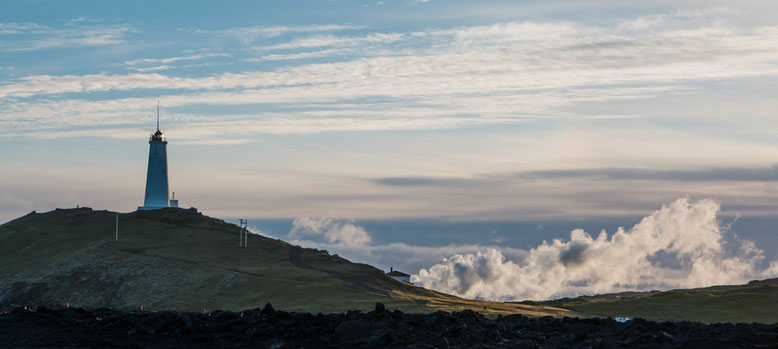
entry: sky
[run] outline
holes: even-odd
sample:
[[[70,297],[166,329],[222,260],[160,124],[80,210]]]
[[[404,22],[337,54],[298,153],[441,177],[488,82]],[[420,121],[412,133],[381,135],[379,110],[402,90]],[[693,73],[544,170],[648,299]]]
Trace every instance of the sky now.
[[[225,219],[251,218],[259,232],[343,253],[381,267],[401,265],[427,286],[463,295],[493,299],[538,298],[624,288],[686,286],[740,280],[766,273],[776,239],[771,221],[778,213],[778,97],[778,4],[770,1],[473,1],[419,0],[333,1],[169,1],[165,2],[19,1],[0,4],[0,223],[30,212],[78,205],[127,212],[142,204],[149,136],[154,131],[157,101],[160,105],[161,128],[168,138],[170,186],[182,204]],[[515,291],[519,279],[500,281],[505,292],[482,292],[468,284],[441,284],[440,279],[464,279],[445,274],[448,266],[492,263],[509,275],[531,272],[519,268],[545,240],[566,239],[554,251],[595,244],[600,228],[614,235],[618,225],[639,236],[641,220],[667,211],[681,216],[694,211],[717,226],[697,229],[704,236],[733,240],[738,250],[709,255],[716,264],[736,257],[754,270],[720,273],[725,279],[672,281],[581,283],[562,273],[554,292]],[[677,261],[716,246],[711,244],[672,251]],[[642,263],[676,247],[653,241]],[[748,260],[744,241],[751,241],[769,257]],[[586,224],[593,241],[569,232]],[[753,222],[742,231],[731,231],[739,222]],[[493,286],[483,275],[473,280]],[[671,243],[681,237],[668,232]],[[409,255],[425,255],[412,263]]]

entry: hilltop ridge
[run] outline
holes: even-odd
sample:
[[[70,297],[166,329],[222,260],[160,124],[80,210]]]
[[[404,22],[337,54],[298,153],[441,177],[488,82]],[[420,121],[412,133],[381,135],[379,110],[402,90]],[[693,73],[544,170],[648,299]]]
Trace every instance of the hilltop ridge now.
[[[301,248],[276,239],[250,233],[248,248],[239,248],[239,227],[204,215],[195,209],[168,208],[119,214],[119,241],[114,241],[116,212],[77,208],[30,214],[0,225],[0,307],[7,308],[22,305],[105,307],[124,309],[194,311],[211,310],[241,310],[259,307],[269,302],[281,310],[315,312],[340,312],[352,309],[370,310],[379,301],[389,308],[415,312],[474,309],[484,313],[519,313],[532,316],[562,316],[575,314],[568,310],[545,306],[467,300],[414,286],[388,277],[382,271],[371,266],[352,262],[320,250]]]

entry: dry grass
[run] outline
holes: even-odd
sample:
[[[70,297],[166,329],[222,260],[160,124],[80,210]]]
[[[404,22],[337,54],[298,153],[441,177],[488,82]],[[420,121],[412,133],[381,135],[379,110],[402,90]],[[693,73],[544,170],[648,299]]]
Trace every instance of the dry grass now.
[[[565,308],[578,312],[599,316],[642,318],[654,320],[684,320],[710,323],[727,322],[735,323],[744,322],[778,323],[778,279],[770,279],[737,286],[720,286],[707,288],[658,292],[612,294],[564,299],[540,303]]]

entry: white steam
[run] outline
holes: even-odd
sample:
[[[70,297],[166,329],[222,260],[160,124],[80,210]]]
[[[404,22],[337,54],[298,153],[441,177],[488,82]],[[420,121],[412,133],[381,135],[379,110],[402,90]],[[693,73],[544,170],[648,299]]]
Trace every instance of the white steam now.
[[[376,245],[367,231],[350,220],[302,217],[294,220],[291,228],[285,239],[291,243],[305,247],[328,250],[354,262],[366,263],[377,267],[387,269],[391,267],[403,271],[414,271],[438,262],[444,258],[456,254],[466,254],[497,247],[479,244],[432,246],[420,246],[397,242]],[[518,259],[524,258],[528,252],[521,249],[502,247],[500,252],[509,258]]]
[[[296,218],[293,222],[292,228],[287,237],[293,241],[308,239],[319,240],[323,240],[330,244],[335,244],[349,246],[363,245],[369,243],[371,239],[367,232],[362,228],[353,224],[352,222],[341,222],[326,218],[314,218],[305,217],[301,218]]]
[[[559,297],[624,291],[699,287],[720,284],[734,284],[778,275],[778,262],[765,263],[762,251],[751,241],[743,241],[723,232],[717,219],[720,204],[710,199],[691,202],[687,199],[679,199],[655,212],[628,230],[621,228],[610,236],[602,231],[596,238],[579,229],[571,231],[569,240],[555,239],[527,251],[503,247],[478,245],[418,246],[403,243],[375,244],[366,230],[349,220],[336,220],[325,218],[296,218],[287,236],[290,242],[307,247],[327,249],[353,261],[366,263],[385,268],[392,266],[408,270],[420,270],[411,280],[417,285],[468,298],[499,300],[549,299]]]
[[[778,262],[772,261],[767,268],[761,267],[764,258],[762,252],[751,241],[725,240],[717,219],[720,204],[710,199],[693,202],[683,198],[663,207],[627,231],[620,227],[610,238],[604,231],[594,238],[579,228],[571,232],[569,242],[556,239],[532,249],[524,259],[509,261],[498,249],[488,249],[474,253],[454,255],[427,269],[422,269],[410,279],[417,285],[468,298],[500,300],[548,299],[558,297],[623,291],[699,287],[720,284],[742,283],[752,279],[772,277],[778,275]]]

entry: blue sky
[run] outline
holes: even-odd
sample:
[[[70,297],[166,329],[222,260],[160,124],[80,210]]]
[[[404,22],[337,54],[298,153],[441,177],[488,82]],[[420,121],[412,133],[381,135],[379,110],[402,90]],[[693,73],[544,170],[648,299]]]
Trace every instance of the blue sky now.
[[[226,6],[213,2],[109,3],[44,1],[1,3],[0,118],[4,162],[16,164],[3,174],[2,220],[28,211],[81,204],[117,209],[132,209],[142,192],[146,134],[151,131],[157,99],[162,104],[162,124],[171,142],[171,186],[183,201],[220,216],[294,217],[311,215],[362,218],[400,218],[499,219],[642,215],[680,196],[715,197],[742,216],[775,214],[774,176],[755,180],[745,172],[771,170],[777,154],[775,140],[776,34],[773,5],[756,3],[664,2],[600,2],[593,4],[530,2],[383,1],[244,2]],[[694,172],[683,179],[645,175],[669,172]],[[617,181],[604,181],[602,172],[624,169]],[[538,172],[570,170],[567,176],[539,176]],[[742,173],[717,180],[710,173]],[[42,166],[62,175],[54,177],[39,171]]]
[[[30,211],[82,205],[129,212],[142,203],[148,135],[153,131],[156,103],[161,103],[162,128],[169,140],[170,187],[184,206],[195,206],[207,214],[224,218],[301,219],[311,232],[327,233],[366,221],[411,220],[482,222],[622,221],[647,216],[679,198],[713,198],[721,207],[720,217],[766,219],[778,214],[778,141],[777,137],[778,35],[775,4],[764,1],[599,1],[585,4],[575,1],[377,1],[149,2],[0,2],[0,203],[0,221],[10,220]],[[526,249],[525,241],[510,248]],[[566,236],[567,230],[548,237]]]

